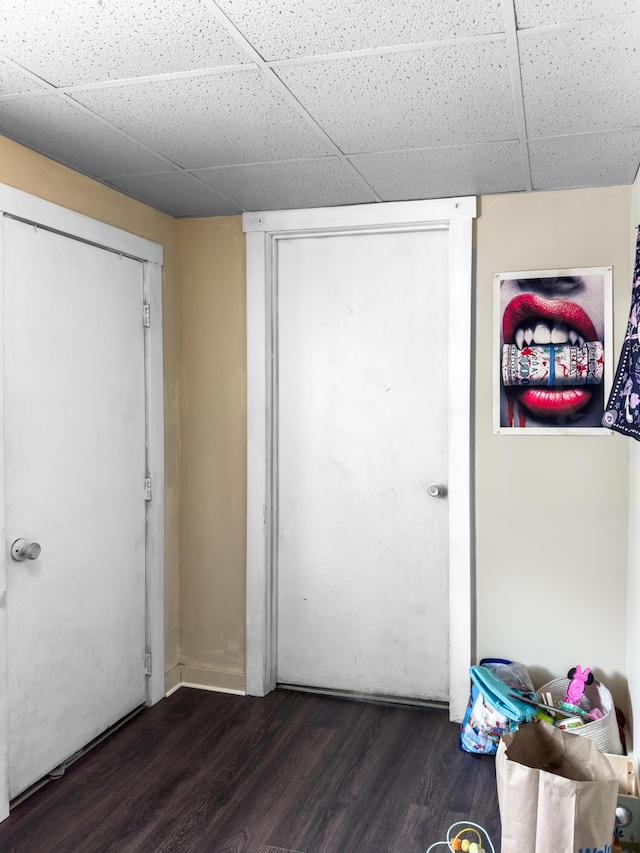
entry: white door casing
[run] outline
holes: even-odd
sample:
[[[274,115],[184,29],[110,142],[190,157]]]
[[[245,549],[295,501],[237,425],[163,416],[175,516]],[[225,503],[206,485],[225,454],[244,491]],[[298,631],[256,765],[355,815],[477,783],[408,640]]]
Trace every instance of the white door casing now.
[[[84,247],[89,253],[97,247],[122,255],[123,267],[141,268],[141,290],[151,318],[150,327],[144,330],[144,340],[136,345],[139,356],[144,355],[141,371],[130,392],[142,391],[145,416],[139,410],[138,421],[146,420],[146,435],[141,435],[142,453],[147,457],[135,467],[150,477],[153,485],[152,500],[144,504],[140,520],[146,527],[145,541],[138,546],[143,549],[146,569],[139,601],[146,610],[146,624],[137,630],[145,633],[144,645],[151,653],[152,671],[140,695],[150,705],[164,696],[164,588],[163,567],[164,541],[164,453],[161,278],[162,248],[151,242],[7,187],[0,186],[0,320],[4,323],[5,265],[4,261],[5,233],[28,227],[11,221],[17,219],[45,230],[44,240],[66,242],[69,237],[78,248]],[[6,546],[0,557],[0,820],[8,815],[9,799],[9,706],[7,700],[8,659],[7,655],[8,641],[7,608],[11,606],[11,597],[7,595],[7,563],[10,558]],[[0,424],[0,476],[3,486],[0,490],[0,517],[5,544],[15,531],[7,529],[5,511],[5,446],[4,425]],[[8,353],[3,352],[0,368],[3,377]],[[100,323],[100,316],[88,316],[87,324]],[[4,380],[0,385],[3,407],[4,403]],[[144,481],[140,493],[144,497]],[[11,570],[20,565],[12,563]]]
[[[471,651],[471,402],[470,397],[471,345],[472,221],[476,214],[475,198],[393,203],[340,208],[244,214],[243,219],[247,240],[248,430],[247,563],[247,694],[261,696],[276,686],[276,563],[278,506],[277,483],[277,370],[274,366],[278,356],[275,313],[277,308],[277,263],[279,242],[303,237],[341,234],[369,234],[419,230],[436,226],[449,231],[449,308],[448,361],[457,368],[449,371],[448,411],[449,605],[450,610],[449,667],[449,709],[451,720],[461,721],[468,699],[468,673]]]

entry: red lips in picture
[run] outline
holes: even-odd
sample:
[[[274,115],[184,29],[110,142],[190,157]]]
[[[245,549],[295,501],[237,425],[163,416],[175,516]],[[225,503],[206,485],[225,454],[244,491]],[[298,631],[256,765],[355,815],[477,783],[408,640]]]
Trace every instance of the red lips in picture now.
[[[542,346],[584,346],[585,342],[596,341],[598,337],[596,330],[588,314],[578,304],[566,299],[548,299],[528,291],[512,298],[505,308],[503,316],[503,339],[505,344],[515,344],[520,351],[533,345]],[[529,387],[510,389],[520,404],[534,416],[545,418],[575,415],[588,405],[594,393],[593,387],[577,386],[557,387]]]

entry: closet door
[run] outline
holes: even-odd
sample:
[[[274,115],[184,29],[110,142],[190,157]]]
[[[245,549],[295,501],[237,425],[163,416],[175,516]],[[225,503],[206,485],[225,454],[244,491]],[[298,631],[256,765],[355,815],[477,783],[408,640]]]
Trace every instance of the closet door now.
[[[277,539],[275,561],[277,584],[277,682],[322,689],[446,702],[449,697],[449,603],[447,474],[448,456],[448,370],[456,368],[447,361],[449,235],[446,229],[312,236],[280,240],[277,253],[276,338]]]
[[[14,798],[145,700],[145,387],[143,323],[143,266],[139,261],[5,217],[4,232],[5,330],[5,439],[10,797]],[[14,541],[22,539],[28,544],[21,554],[15,545],[17,560],[9,556]]]

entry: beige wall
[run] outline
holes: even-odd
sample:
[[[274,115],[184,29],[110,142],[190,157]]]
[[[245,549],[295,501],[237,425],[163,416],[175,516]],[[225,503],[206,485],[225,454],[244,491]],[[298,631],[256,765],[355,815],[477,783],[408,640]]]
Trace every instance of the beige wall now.
[[[181,646],[182,680],[230,689],[244,689],[245,653],[246,412],[246,294],[245,243],[240,216],[179,221],[178,225],[181,291],[183,400],[181,602],[182,642]]]
[[[626,632],[628,440],[618,436],[493,436],[491,411],[492,375],[492,273],[501,270],[613,265],[614,270],[615,350],[619,348],[627,317],[630,286],[629,232],[631,191],[629,187],[482,197],[476,231],[477,259],[476,310],[476,407],[477,633],[476,656],[505,656],[528,663],[538,683],[566,672],[573,664],[591,665],[613,690],[616,700],[626,708]],[[182,662],[198,669],[196,681],[224,686],[239,685],[244,668],[245,450],[245,295],[244,248],[239,217],[180,222],[184,404],[182,598]]]
[[[614,265],[615,353],[626,326],[631,282],[631,188],[601,189],[482,197],[477,225],[475,458],[477,631],[476,656],[504,655],[528,663],[538,683],[576,663],[591,665],[612,688],[618,702],[626,706],[627,636],[626,583],[635,597],[628,610],[634,616],[640,606],[636,539],[632,540],[632,576],[627,578],[628,530],[629,440],[622,437],[493,436],[492,431],[492,273],[500,270]],[[177,221],[0,137],[0,181],[163,244],[165,251],[163,282],[166,387],[167,495],[167,669],[181,661],[184,680],[241,690],[244,675],[246,452],[246,393],[245,256],[240,217]],[[638,637],[635,618],[630,620],[629,669],[634,664]],[[640,189],[634,193],[635,219],[640,220]],[[640,504],[640,496],[632,492],[632,513]],[[640,706],[637,678],[631,691]]]
[[[477,656],[505,656],[528,664],[537,683],[564,673],[573,665],[591,666],[612,690],[618,703],[627,708],[626,684],[627,615],[626,606],[628,535],[629,440],[621,436],[525,436],[492,434],[492,274],[499,271],[612,265],[614,286],[614,352],[617,359],[628,316],[631,270],[629,247],[631,188],[622,187],[482,197],[477,225],[476,393],[476,424]]]
[[[0,136],[0,182],[161,244],[164,248],[163,293],[165,365],[166,517],[166,532],[165,536],[166,560],[166,668],[177,664],[179,654],[178,595],[179,586],[178,565],[179,439],[179,385],[180,335],[176,220]]]

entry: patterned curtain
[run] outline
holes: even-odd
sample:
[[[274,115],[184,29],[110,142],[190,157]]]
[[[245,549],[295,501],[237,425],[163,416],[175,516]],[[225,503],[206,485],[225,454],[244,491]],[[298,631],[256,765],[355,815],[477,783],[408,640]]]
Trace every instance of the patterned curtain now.
[[[612,388],[602,421],[603,426],[640,440],[640,344],[638,338],[638,324],[640,317],[640,225],[637,232],[636,254],[630,315],[625,338],[622,349]]]

